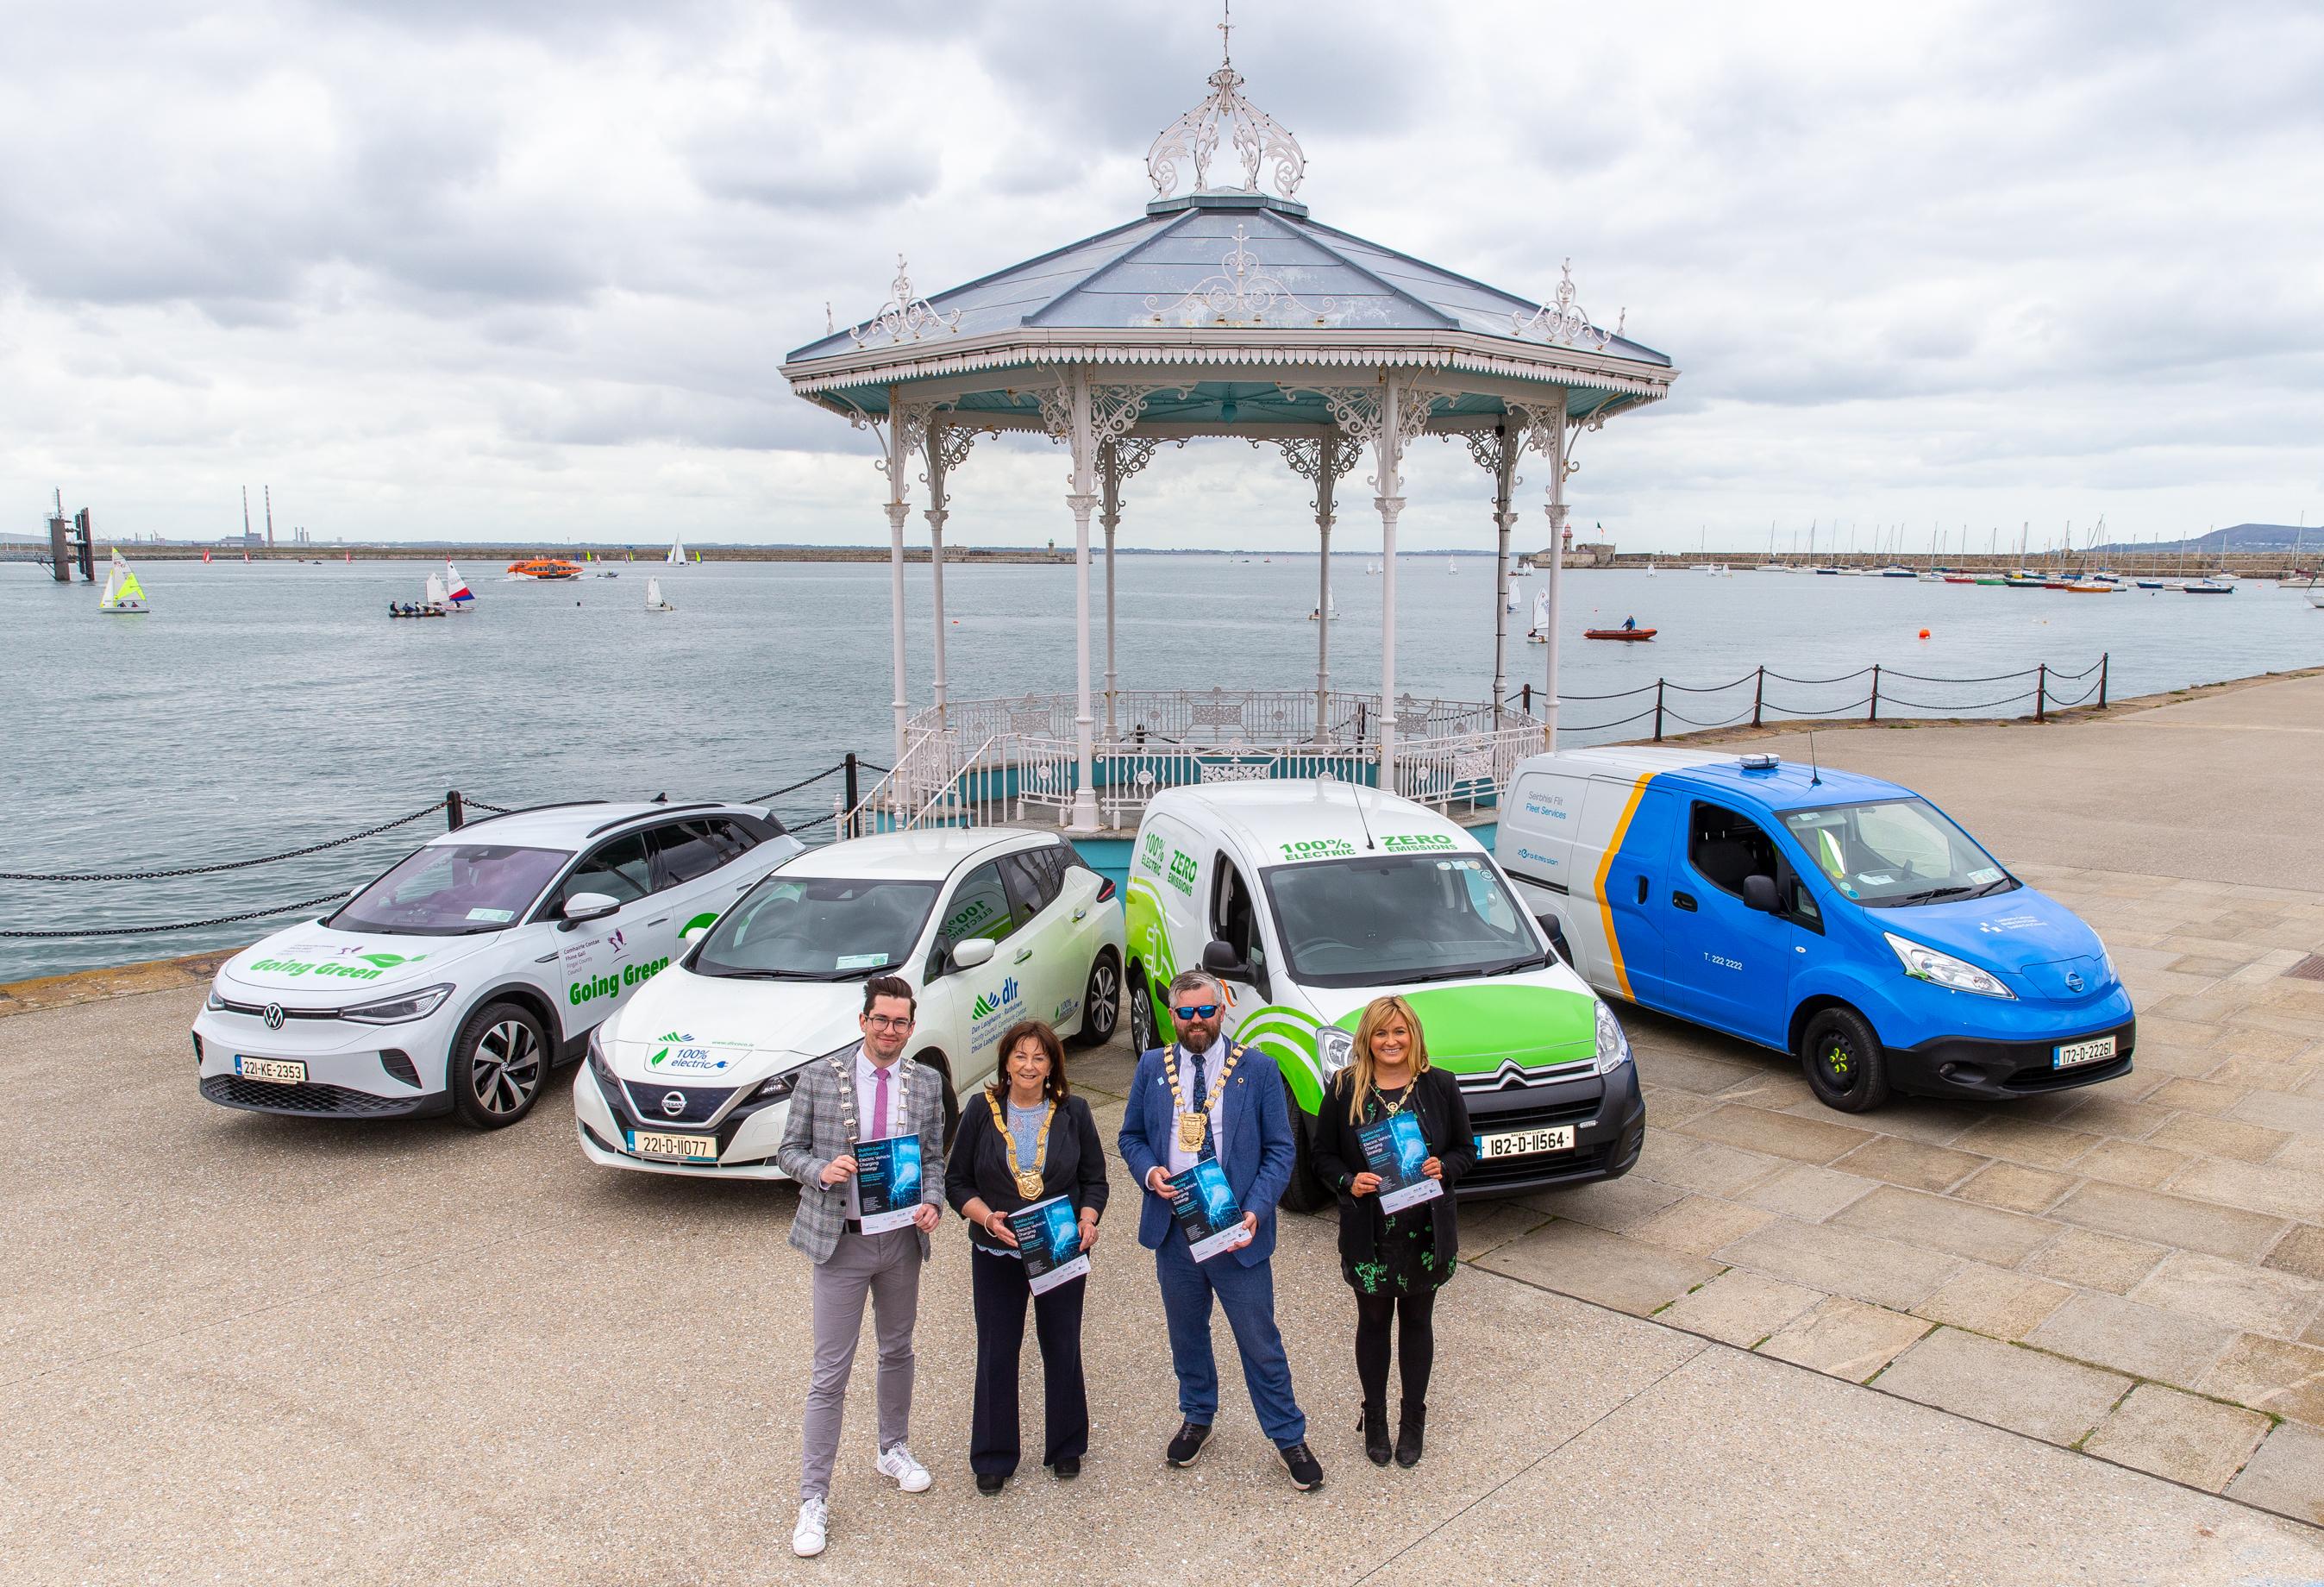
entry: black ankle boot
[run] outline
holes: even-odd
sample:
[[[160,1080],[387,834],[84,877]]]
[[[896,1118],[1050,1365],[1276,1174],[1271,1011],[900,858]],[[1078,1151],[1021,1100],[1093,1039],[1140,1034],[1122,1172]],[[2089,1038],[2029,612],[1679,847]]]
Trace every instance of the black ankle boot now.
[[[1409,1468],[1417,1464],[1423,1453],[1425,1407],[1423,1403],[1405,1402],[1400,1408],[1399,1424],[1394,1451],[1395,1459],[1399,1467]]]
[[[1375,1465],[1387,1466],[1392,1453],[1384,1403],[1366,1402],[1361,1408],[1360,1423],[1366,1453]]]

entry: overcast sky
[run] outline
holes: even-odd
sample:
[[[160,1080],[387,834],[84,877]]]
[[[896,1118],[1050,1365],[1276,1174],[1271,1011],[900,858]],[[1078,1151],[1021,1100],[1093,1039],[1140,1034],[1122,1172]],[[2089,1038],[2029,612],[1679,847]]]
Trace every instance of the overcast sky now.
[[[111,534],[211,538],[239,529],[239,487],[272,484],[278,531],[414,538],[867,541],[886,536],[869,438],[788,394],[776,369],[787,351],[879,306],[899,250],[930,292],[1139,215],[1147,143],[1201,96],[1219,43],[1207,5],[367,0],[208,8],[118,0],[12,0],[0,24],[12,80],[0,110],[0,528],[36,531],[55,486]],[[2324,504],[2324,5],[2262,4],[1434,5],[1240,0],[1234,55],[1253,98],[1301,138],[1317,218],[1523,294],[1547,295],[1569,254],[1585,308],[1669,354],[1683,372],[1672,398],[1584,439],[1573,515],[1630,548],[1786,545],[1810,524],[1907,525],[1907,549],[2031,521],[2035,544],[2104,516],[2114,538],[2168,537],[2245,520],[2319,523]],[[1130,493],[1126,544],[1306,546],[1305,495],[1272,454],[1219,441],[1160,457]],[[1070,537],[1061,454],[1027,441],[983,442],[956,480],[953,538],[975,545]],[[1488,482],[1459,448],[1428,442],[1407,472],[1406,545],[1489,546]],[[1342,512],[1343,549],[1377,532],[1369,513]]]

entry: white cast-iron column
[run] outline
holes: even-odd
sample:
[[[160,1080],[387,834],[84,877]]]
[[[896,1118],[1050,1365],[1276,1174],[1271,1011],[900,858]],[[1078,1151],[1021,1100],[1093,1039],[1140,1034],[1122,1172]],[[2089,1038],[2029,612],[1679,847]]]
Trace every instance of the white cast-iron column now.
[[[1096,450],[1090,385],[1086,374],[1076,372],[1070,380],[1068,436],[1073,456],[1073,490],[1067,500],[1075,522],[1075,583],[1077,659],[1077,706],[1076,726],[1078,783],[1065,826],[1069,832],[1095,832],[1100,825],[1094,789],[1093,719],[1092,708],[1090,520],[1099,500],[1096,491]]]
[[[1523,443],[1522,430],[1507,420],[1499,429],[1496,476],[1496,506],[1497,544],[1493,678],[1490,699],[1493,723],[1497,730],[1501,724],[1506,681],[1506,645],[1509,581],[1508,565],[1511,534],[1519,516],[1510,507],[1517,463]]]
[[[1375,504],[1381,516],[1383,553],[1383,606],[1381,648],[1381,706],[1379,723],[1380,751],[1379,786],[1384,792],[1396,792],[1395,761],[1397,721],[1395,660],[1397,629],[1397,521],[1405,503],[1400,493],[1403,417],[1398,403],[1405,396],[1397,379],[1392,374],[1386,379],[1380,398],[1379,422],[1375,446],[1377,469]]]
[[[1318,446],[1315,504],[1321,565],[1317,616],[1319,632],[1316,678],[1315,735],[1319,743],[1325,740],[1329,731],[1329,639],[1332,616],[1331,570],[1331,532],[1335,521],[1334,490],[1342,443],[1335,428],[1326,433]]]
[[[1116,537],[1120,517],[1120,461],[1119,442],[1108,442],[1102,450],[1102,500],[1099,514],[1104,539],[1105,662],[1104,688],[1106,738],[1110,744],[1117,740],[1116,699],[1118,683],[1116,669],[1115,565]]]
[[[913,427],[899,408],[897,389],[888,388],[887,455],[883,461],[890,490],[886,510],[891,530],[890,555],[893,746],[891,765],[901,768],[906,752],[907,699],[905,620],[904,527],[908,512],[907,495],[907,468],[910,455]]]
[[[1553,422],[1547,427],[1550,454],[1547,515],[1551,531],[1547,589],[1545,700],[1539,714],[1545,725],[1545,750],[1556,750],[1559,715],[1559,669],[1561,641],[1561,582],[1563,537],[1567,514],[1564,494],[1571,428],[1564,411],[1564,396],[1561,391]]]
[[[945,725],[947,701],[945,613],[943,577],[943,531],[948,517],[948,489],[945,466],[946,427],[932,417],[927,432],[926,454],[931,505],[924,513],[930,528],[932,595],[934,624],[932,693],[939,727]]]

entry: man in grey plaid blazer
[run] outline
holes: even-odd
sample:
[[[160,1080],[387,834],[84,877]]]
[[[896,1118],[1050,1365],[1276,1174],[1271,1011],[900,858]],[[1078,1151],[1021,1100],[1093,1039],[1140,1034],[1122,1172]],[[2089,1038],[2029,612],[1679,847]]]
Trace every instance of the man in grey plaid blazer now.
[[[906,1492],[926,1491],[932,1479],[906,1446],[915,1364],[912,1341],[919,1277],[939,1215],[945,1179],[942,1075],[903,1056],[916,1019],[916,998],[908,982],[881,975],[866,981],[860,1047],[804,1066],[793,1093],[777,1165],[799,1186],[789,1243],[813,1260],[814,1355],[805,1414],[800,1509],[792,1545],[801,1557],[821,1553],[825,1541],[829,1485],[839,1443],[844,1403],[868,1297],[875,1315],[879,1436],[877,1469]],[[917,1136],[920,1156],[920,1198],[908,1226],[865,1233],[857,1205],[857,1143],[899,1135]]]

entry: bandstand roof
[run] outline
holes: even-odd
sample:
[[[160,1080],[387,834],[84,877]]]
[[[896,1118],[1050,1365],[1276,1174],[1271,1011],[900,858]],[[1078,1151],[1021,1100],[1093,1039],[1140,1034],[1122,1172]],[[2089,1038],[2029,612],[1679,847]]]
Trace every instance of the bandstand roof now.
[[[1213,97],[1158,138],[1148,161],[1157,195],[1139,218],[923,299],[915,294],[901,258],[890,301],[867,323],[836,328],[790,354],[781,370],[797,393],[840,413],[872,417],[887,411],[890,387],[908,387],[910,402],[943,404],[976,428],[1041,428],[1036,388],[1078,365],[1097,380],[1136,381],[1150,388],[1137,433],[1286,434],[1330,423],[1326,402],[1301,383],[1370,383],[1383,369],[1409,372],[1439,392],[1430,429],[1489,428],[1513,401],[1536,409],[1562,387],[1568,414],[1603,417],[1665,396],[1676,373],[1668,357],[1622,333],[1596,327],[1576,303],[1569,268],[1547,305],[1318,222],[1293,198],[1305,163],[1290,134],[1248,104],[1231,63],[1212,76]],[[1243,162],[1243,186],[1204,185],[1222,145]],[[1257,190],[1261,159],[1273,162],[1279,196]],[[1180,161],[1194,164],[1195,190],[1175,193]]]

